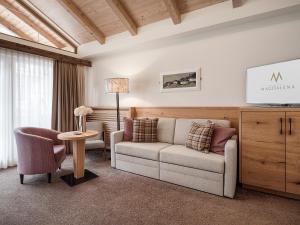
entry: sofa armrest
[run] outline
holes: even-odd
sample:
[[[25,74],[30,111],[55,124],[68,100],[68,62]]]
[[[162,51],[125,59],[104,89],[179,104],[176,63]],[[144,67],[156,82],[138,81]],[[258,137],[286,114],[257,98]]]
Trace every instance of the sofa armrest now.
[[[235,134],[230,140],[229,139],[225,145],[225,164],[224,183],[224,196],[231,198],[233,198],[235,194],[236,189],[237,171],[237,136]]]
[[[110,138],[111,144],[110,142],[111,148],[111,166],[115,168],[116,166],[116,161],[115,144],[116,144],[122,141],[123,140],[123,136],[124,132],[123,130],[119,131],[116,131],[111,133]]]

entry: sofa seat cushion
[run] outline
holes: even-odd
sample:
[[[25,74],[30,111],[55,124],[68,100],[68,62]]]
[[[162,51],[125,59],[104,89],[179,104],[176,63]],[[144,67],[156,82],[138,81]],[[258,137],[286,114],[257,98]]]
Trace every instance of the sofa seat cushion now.
[[[115,145],[115,149],[116,153],[121,154],[147,159],[159,161],[159,152],[163,149],[171,145],[167,143],[156,142],[154,143],[145,143],[127,142],[120,142]]]
[[[225,159],[224,156],[213,153],[204,153],[191,149],[188,148],[182,145],[173,145],[168,147],[161,150],[160,155],[160,160],[161,162],[173,164],[198,169],[219,173],[223,174],[224,172]]]

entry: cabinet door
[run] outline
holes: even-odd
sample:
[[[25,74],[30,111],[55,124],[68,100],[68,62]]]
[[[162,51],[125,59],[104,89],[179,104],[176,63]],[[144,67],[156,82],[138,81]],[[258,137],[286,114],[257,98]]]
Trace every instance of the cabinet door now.
[[[287,192],[300,195],[300,112],[287,112],[286,115],[286,171],[286,190]]]
[[[280,191],[285,191],[285,112],[242,112],[242,137],[242,183],[258,187]]]

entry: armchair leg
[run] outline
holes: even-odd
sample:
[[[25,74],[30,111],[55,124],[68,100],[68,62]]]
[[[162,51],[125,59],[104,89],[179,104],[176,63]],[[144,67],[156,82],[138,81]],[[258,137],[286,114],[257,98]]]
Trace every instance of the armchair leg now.
[[[19,174],[20,176],[20,183],[23,184],[24,178],[24,174]]]
[[[48,183],[51,183],[51,173],[49,173],[47,174],[48,178]]]

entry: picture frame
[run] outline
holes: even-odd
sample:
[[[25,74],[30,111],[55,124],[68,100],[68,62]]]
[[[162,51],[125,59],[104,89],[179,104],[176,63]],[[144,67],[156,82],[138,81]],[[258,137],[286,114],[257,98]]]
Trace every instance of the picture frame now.
[[[200,91],[201,87],[201,71],[200,67],[195,69],[187,69],[178,71],[166,72],[162,72],[160,75],[160,92],[167,92],[188,91]]]

